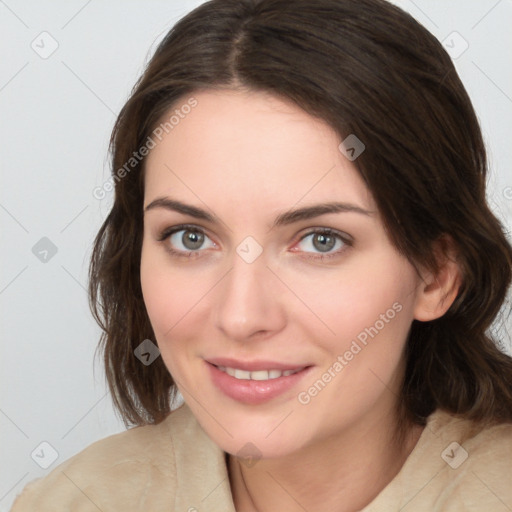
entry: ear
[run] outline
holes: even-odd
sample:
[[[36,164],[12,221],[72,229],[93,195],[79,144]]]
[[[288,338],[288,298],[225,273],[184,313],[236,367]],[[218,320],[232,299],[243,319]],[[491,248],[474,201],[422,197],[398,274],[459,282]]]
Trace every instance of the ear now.
[[[414,313],[414,319],[424,322],[434,320],[443,316],[453,303],[456,298],[462,282],[462,273],[459,265],[457,261],[457,252],[453,239],[447,235],[442,235],[434,244],[434,254],[436,258],[439,270],[435,273],[426,270],[421,272],[421,276],[423,281],[419,286]]]

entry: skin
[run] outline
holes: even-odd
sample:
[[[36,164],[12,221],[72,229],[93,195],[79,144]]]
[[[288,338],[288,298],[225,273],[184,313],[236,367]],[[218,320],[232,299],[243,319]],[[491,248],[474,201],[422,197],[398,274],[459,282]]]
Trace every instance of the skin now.
[[[341,139],[325,122],[315,119],[292,103],[261,92],[238,90],[203,91],[193,94],[199,104],[152,149],[146,162],[144,207],[163,196],[200,208],[214,216],[213,222],[156,206],[145,211],[141,269],[141,282],[146,306],[164,362],[198,421],[218,446],[230,455],[228,464],[234,501],[237,511],[304,510],[357,510],[370,502],[395,476],[418,439],[423,428],[413,425],[400,447],[392,441],[397,422],[395,410],[403,368],[403,350],[412,319],[429,320],[441,316],[454,300],[458,287],[458,269],[449,261],[435,277],[422,270],[421,275],[392,246],[371,195],[351,162],[337,149]],[[290,391],[260,405],[246,405],[229,398],[212,385],[204,358],[231,357],[240,360],[262,359],[313,366],[309,375]],[[374,325],[394,303],[402,308],[308,404],[301,404],[297,397],[325,373],[363,330]],[[331,213],[272,227],[279,214],[302,207],[333,202],[349,203],[367,211]],[[162,230],[185,223],[199,227],[207,236],[201,249],[185,252],[181,234],[159,241]],[[328,227],[352,242],[347,244],[335,237],[336,245],[330,253],[319,252],[310,231]],[[235,250],[250,235],[264,250],[252,263],[247,263]],[[258,459],[251,467],[235,456],[249,442]],[[183,252],[178,255],[169,252],[169,248]]]

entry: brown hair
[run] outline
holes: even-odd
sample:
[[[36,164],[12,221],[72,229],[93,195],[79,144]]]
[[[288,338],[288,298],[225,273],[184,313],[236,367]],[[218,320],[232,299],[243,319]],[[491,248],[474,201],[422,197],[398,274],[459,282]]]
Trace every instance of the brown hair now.
[[[437,407],[474,420],[497,422],[512,421],[512,359],[499,350],[487,331],[503,304],[511,278],[512,251],[501,226],[486,204],[485,191],[487,167],[485,150],[475,111],[450,59],[439,41],[409,15],[384,0],[210,0],[181,19],[163,39],[116,121],[111,140],[115,194],[114,204],[96,238],[90,269],[90,305],[104,332],[101,339],[107,378],[115,406],[127,424],[159,423],[169,412],[176,387],[161,357],[146,367],[134,355],[134,350],[143,340],[154,336],[142,297],[139,270],[143,229],[144,159],[139,160],[121,179],[118,172],[143,145],[161,118],[176,102],[201,89],[241,87],[271,93],[291,100],[308,113],[328,122],[342,138],[354,133],[367,148],[354,163],[374,196],[392,242],[412,263],[437,269],[433,243],[447,234],[454,242],[464,280],[455,302],[443,317],[431,322],[413,322],[406,348],[406,367],[400,402],[400,419],[422,423]]]

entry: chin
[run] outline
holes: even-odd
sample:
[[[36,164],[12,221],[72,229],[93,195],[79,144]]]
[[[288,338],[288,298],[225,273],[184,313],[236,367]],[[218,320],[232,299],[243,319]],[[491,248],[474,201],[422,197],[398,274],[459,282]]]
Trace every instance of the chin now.
[[[232,404],[228,406],[215,400],[201,400],[201,403],[208,404],[207,412],[196,401],[185,396],[185,400],[199,423],[208,436],[224,451],[235,456],[244,456],[253,450],[253,457],[275,458],[291,453],[297,449],[293,441],[296,437],[291,430],[294,425],[290,422],[293,413],[287,418],[288,413],[293,410],[290,406],[273,408]]]

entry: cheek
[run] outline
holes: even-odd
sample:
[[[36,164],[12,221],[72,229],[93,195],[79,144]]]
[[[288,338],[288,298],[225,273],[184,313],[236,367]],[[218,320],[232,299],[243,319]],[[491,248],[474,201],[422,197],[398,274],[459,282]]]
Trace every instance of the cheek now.
[[[407,265],[387,264],[376,265],[374,261],[370,262],[360,261],[348,267],[341,272],[313,285],[308,277],[295,276],[295,291],[302,301],[314,315],[302,315],[301,323],[308,326],[311,335],[316,331],[316,339],[320,338],[323,345],[329,352],[348,349],[352,340],[359,339],[363,343],[376,336],[396,339],[397,343],[404,340],[412,320],[412,307],[414,299],[414,276]],[[297,320],[301,317],[297,308]]]
[[[158,342],[161,348],[180,333],[189,332],[191,327],[190,323],[191,311],[196,315],[200,312],[199,306],[207,291],[206,284],[200,279],[194,279],[185,272],[181,271],[170,263],[166,258],[165,252],[152,247],[143,247],[141,261],[141,284],[145,305]]]
[[[414,277],[408,268],[386,266],[377,270],[370,267],[345,274],[343,279],[331,280],[324,286],[323,293],[310,292],[306,299],[334,334],[312,337],[324,356],[317,374],[302,386],[298,401],[310,417],[320,418],[318,425],[334,433],[342,422],[361,415],[383,403],[394,400],[400,374],[403,351],[413,316]],[[308,334],[314,332],[310,321]]]

